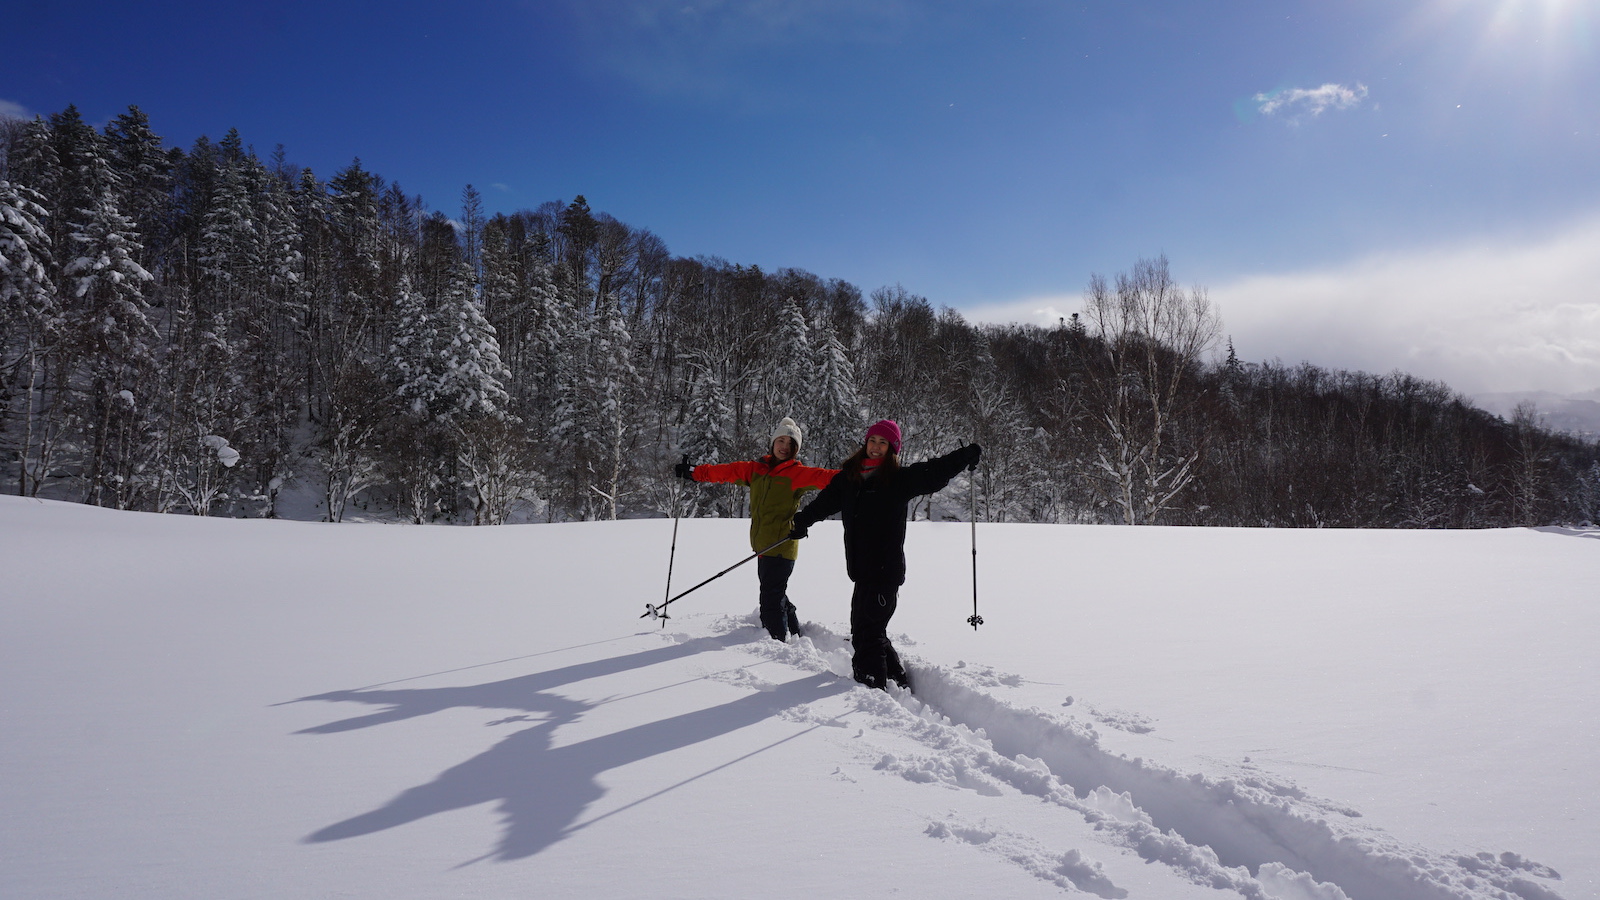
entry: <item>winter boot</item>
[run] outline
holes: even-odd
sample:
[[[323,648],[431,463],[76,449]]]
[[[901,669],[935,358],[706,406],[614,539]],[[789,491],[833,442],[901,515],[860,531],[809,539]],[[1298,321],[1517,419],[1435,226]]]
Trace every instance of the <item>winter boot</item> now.
[[[854,680],[868,687],[880,690],[884,690],[886,686],[883,680],[874,675],[859,671],[854,673]]]
[[[887,677],[880,671],[875,671],[871,660],[865,660],[858,656],[852,660],[853,677],[855,681],[871,688],[882,690],[886,688]]]
[[[771,601],[767,597],[763,597],[759,612],[760,623],[774,640],[785,641],[787,631],[785,617],[781,598],[775,602]]]
[[[908,673],[894,648],[891,646],[886,649],[885,655],[886,673],[887,679],[896,683],[902,688],[910,690],[910,682]]]
[[[787,624],[788,631],[797,637],[802,637],[803,633],[801,630],[796,608],[793,603],[785,600]]]

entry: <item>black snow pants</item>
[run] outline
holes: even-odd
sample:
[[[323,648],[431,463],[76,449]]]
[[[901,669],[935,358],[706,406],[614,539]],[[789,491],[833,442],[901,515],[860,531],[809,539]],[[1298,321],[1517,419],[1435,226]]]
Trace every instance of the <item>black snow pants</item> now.
[[[851,600],[851,638],[853,649],[852,669],[856,681],[874,688],[884,688],[888,679],[906,687],[907,676],[900,659],[887,635],[887,626],[897,607],[898,585],[884,584],[856,583]]]
[[[790,602],[786,592],[789,579],[796,561],[776,556],[761,556],[756,559],[759,584],[759,612],[761,624],[774,639],[782,641],[790,631],[798,637],[801,633],[796,607]]]

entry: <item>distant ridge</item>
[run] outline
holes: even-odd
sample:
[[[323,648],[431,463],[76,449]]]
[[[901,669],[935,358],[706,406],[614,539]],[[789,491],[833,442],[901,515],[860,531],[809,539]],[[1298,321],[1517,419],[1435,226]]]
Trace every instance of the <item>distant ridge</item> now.
[[[1561,394],[1549,391],[1503,392],[1477,394],[1472,398],[1481,408],[1509,420],[1516,405],[1527,400],[1535,403],[1546,428],[1552,431],[1569,433],[1592,439],[1600,435],[1600,388],[1585,392],[1570,394]]]

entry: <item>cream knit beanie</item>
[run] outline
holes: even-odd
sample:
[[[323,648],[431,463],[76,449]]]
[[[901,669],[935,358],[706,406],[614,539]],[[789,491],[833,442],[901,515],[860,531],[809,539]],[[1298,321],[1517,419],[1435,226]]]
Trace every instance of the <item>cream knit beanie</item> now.
[[[801,428],[790,417],[785,417],[776,425],[769,441],[769,445],[780,436],[789,436],[795,441],[796,449],[796,454],[798,454],[803,444],[803,437]]]

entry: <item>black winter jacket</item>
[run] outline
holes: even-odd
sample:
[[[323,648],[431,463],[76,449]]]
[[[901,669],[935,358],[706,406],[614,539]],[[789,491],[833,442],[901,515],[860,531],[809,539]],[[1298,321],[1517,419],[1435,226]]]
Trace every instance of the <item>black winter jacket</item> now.
[[[890,475],[874,474],[856,483],[844,471],[834,476],[823,490],[794,517],[795,526],[807,528],[830,515],[840,512],[843,525],[847,575],[855,583],[900,585],[905,582],[906,564],[904,549],[909,503],[912,498],[940,490],[974,458],[966,447],[943,456],[901,468]]]

